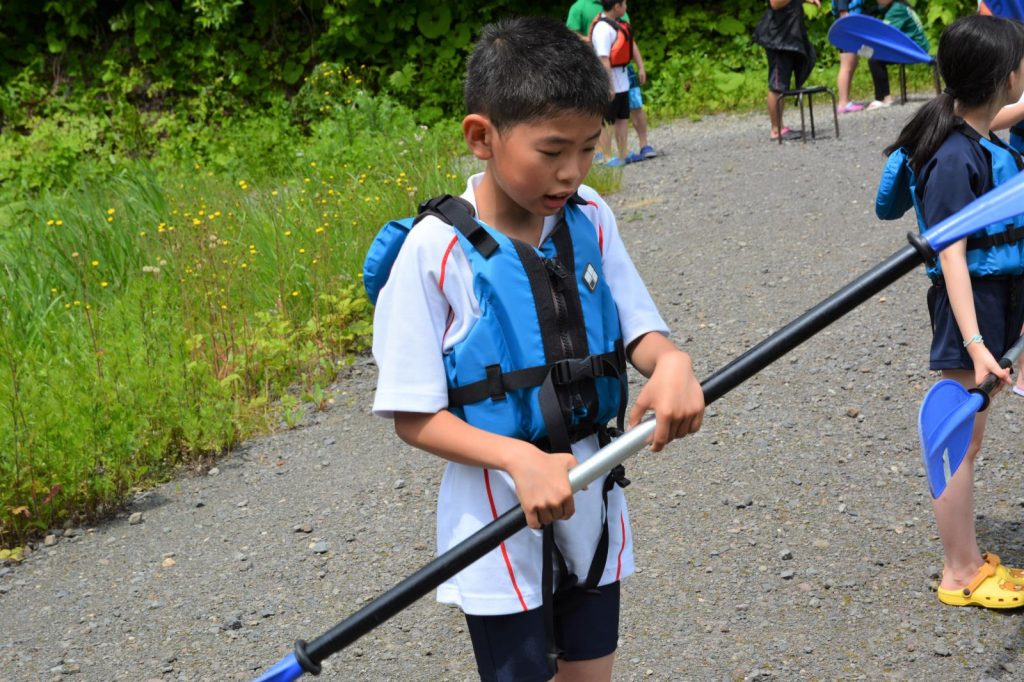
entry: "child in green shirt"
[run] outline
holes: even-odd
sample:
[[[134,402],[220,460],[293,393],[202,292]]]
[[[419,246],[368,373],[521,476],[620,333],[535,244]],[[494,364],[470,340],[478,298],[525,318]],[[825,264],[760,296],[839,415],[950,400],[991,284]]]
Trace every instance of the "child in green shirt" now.
[[[930,44],[924,33],[921,21],[915,11],[903,0],[878,0],[878,5],[884,12],[883,21],[906,34],[926,52],[930,51]],[[866,108],[871,109],[891,106],[892,100],[887,67],[889,63],[869,58],[869,67],[873,82],[875,94],[874,99]]]

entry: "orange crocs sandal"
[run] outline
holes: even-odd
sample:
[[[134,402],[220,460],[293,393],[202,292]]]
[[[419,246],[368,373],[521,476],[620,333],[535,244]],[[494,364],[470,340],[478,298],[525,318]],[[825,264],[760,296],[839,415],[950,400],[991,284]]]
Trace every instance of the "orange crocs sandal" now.
[[[991,564],[997,568],[997,574],[1001,571],[1006,577],[1015,582],[1024,584],[1024,569],[1011,567],[1002,565],[999,556],[990,552],[986,552],[981,555],[985,562]]]
[[[997,567],[987,562],[981,565],[969,584],[961,589],[950,590],[938,588],[937,595],[940,602],[955,606],[979,606],[992,609],[1009,609],[1024,606],[1024,585],[1018,584],[998,574]]]

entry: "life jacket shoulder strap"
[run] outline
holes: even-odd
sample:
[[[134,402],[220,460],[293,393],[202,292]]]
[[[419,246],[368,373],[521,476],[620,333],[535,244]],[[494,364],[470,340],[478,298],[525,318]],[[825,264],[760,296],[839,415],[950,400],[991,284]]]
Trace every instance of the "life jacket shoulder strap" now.
[[[475,212],[473,206],[463,198],[445,194],[428,200],[420,204],[419,213],[413,224],[414,225],[427,216],[434,216],[457,229],[474,247],[484,258],[489,258],[498,248],[498,243],[475,219]]]

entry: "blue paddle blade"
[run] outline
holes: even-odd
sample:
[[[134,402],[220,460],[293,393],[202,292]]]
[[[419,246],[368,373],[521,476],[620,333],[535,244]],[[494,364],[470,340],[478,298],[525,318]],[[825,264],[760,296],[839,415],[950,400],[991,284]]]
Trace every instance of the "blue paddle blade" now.
[[[983,396],[969,392],[958,383],[947,378],[936,383],[929,391],[921,405],[918,423],[924,464],[933,498],[939,498],[960,465],[967,451],[972,435],[975,414],[983,406]]]
[[[303,675],[304,671],[297,661],[293,652],[280,661],[254,681],[257,682],[290,682],[297,679]]]
[[[919,46],[905,33],[876,18],[860,14],[850,14],[834,22],[828,33],[828,40],[840,50],[856,53],[866,57],[890,63],[903,64],[930,63],[933,58]]]
[[[982,0],[979,4],[979,12],[983,14],[990,14],[1009,18],[1024,22],[1024,2],[1021,0]]]
[[[928,230],[923,236],[937,254],[952,244],[991,224],[1012,220],[1017,216],[1024,214],[1024,173],[1017,173],[1012,179],[979,197],[962,209]]]

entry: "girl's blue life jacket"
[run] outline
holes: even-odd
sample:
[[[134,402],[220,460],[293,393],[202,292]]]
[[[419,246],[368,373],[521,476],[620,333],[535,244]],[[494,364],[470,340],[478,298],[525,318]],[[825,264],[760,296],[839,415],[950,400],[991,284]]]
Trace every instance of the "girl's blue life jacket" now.
[[[975,277],[1017,275],[1024,274],[1024,213],[1010,222],[990,225],[980,230],[967,239],[967,263],[970,274]],[[904,148],[899,148],[891,153],[884,167],[875,202],[876,215],[883,220],[898,220],[909,208],[914,208],[920,232],[925,233],[928,228],[924,223],[915,176],[909,164],[909,156]],[[956,130],[979,144],[991,162],[993,186],[1005,183],[1024,169],[1024,161],[1019,154],[996,138],[990,139],[982,137],[968,125],[961,125]],[[942,276],[939,263],[936,259],[927,266],[927,275],[935,281]]]
[[[570,444],[595,432],[603,434],[606,424],[615,417],[621,430],[627,401],[625,355],[617,310],[603,273],[600,247],[595,228],[578,206],[585,202],[576,195],[565,207],[561,220],[539,249],[511,238],[474,219],[472,206],[463,200],[446,195],[421,204],[419,216],[384,224],[365,258],[363,280],[368,295],[375,303],[410,229],[426,215],[433,215],[456,228],[456,235],[472,269],[474,291],[482,314],[465,338],[444,355],[450,411],[471,424],[491,432],[529,441],[551,452],[570,452]]]

